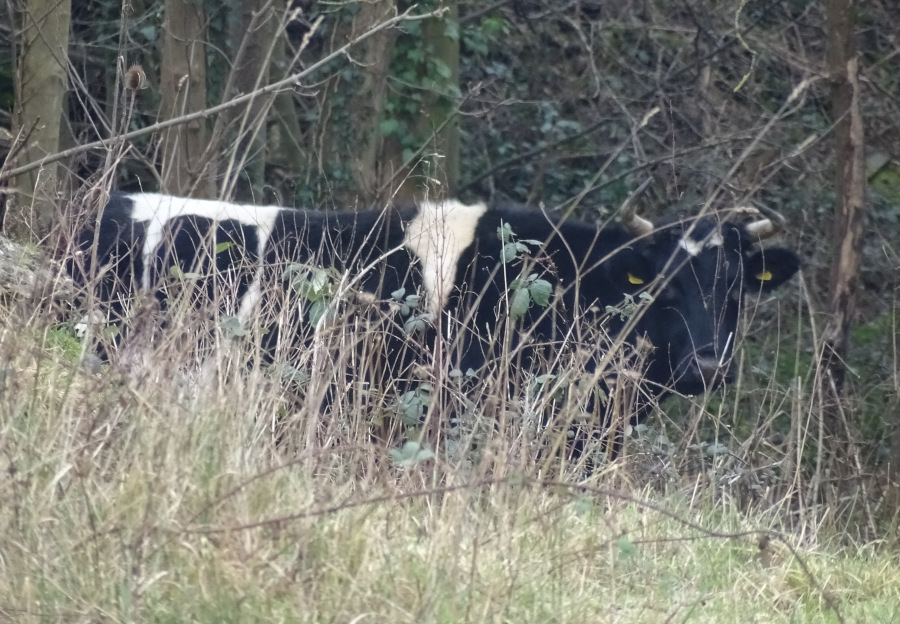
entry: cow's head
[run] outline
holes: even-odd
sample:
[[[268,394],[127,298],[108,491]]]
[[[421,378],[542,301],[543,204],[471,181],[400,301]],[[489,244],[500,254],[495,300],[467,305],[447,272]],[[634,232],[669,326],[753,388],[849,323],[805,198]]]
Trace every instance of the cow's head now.
[[[635,332],[648,338],[654,349],[645,377],[647,381],[683,394],[700,394],[730,379],[731,357],[735,342],[740,307],[745,296],[752,297],[775,289],[795,274],[801,264],[798,255],[784,248],[758,249],[757,242],[780,231],[784,221],[780,215],[768,211],[764,218],[748,223],[723,219],[716,215],[654,224],[629,211],[623,216],[623,224],[635,238],[609,265],[625,291],[636,296],[644,290],[652,295],[653,301],[636,320]]]

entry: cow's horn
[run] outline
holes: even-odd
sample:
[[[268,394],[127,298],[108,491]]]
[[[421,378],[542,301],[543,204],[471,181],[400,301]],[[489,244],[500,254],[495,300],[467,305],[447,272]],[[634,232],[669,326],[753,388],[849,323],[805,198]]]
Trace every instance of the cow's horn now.
[[[760,239],[765,239],[773,236],[781,231],[785,228],[786,221],[784,217],[776,211],[766,208],[758,208],[758,211],[763,214],[765,218],[746,224],[746,230],[748,234],[755,235]]]
[[[620,211],[621,215],[621,221],[624,228],[630,233],[637,236],[651,234],[654,230],[654,226],[652,222],[637,215],[635,198],[646,189],[651,180],[648,179],[633,193],[627,197]]]

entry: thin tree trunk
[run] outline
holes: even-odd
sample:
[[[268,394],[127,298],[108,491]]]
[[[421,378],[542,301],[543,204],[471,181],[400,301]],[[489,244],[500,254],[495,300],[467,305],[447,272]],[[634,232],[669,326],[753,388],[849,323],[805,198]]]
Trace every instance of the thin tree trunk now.
[[[59,151],[67,81],[69,32],[71,19],[71,0],[29,0],[21,13],[21,35],[15,84],[16,100],[13,121],[13,135],[24,144],[18,156],[19,163],[23,164],[38,161],[45,156]],[[39,239],[47,234],[56,216],[56,195],[64,189],[65,168],[59,163],[50,163],[34,171],[20,175],[12,182],[17,191],[16,204],[6,219],[6,224],[13,236],[20,239]]]
[[[279,174],[273,184],[277,198],[267,199],[267,203],[275,203],[279,205],[292,205],[296,185],[308,156],[305,152],[293,91],[285,90],[277,94],[273,106],[273,123],[271,131],[267,133],[267,161],[274,165]],[[271,68],[279,80],[288,74],[287,42],[282,33],[278,33],[278,42],[273,52]]]
[[[433,138],[435,159],[433,169],[429,174],[437,183],[437,188],[431,189],[431,194],[440,197],[449,197],[455,195],[459,179],[459,127],[455,98],[446,93],[432,93],[426,100],[421,123],[427,124],[426,129]],[[451,74],[443,80],[444,92],[459,85],[459,36],[447,36],[448,28],[458,27],[458,2],[444,2],[447,10],[440,19],[434,18],[427,20],[423,26],[423,33],[425,41],[434,54],[434,58],[442,62]]]
[[[236,107],[224,114],[230,131],[225,132],[233,138],[235,149],[227,151],[229,158],[228,175],[236,200],[261,203],[265,175],[266,153],[266,121],[274,96],[263,95],[244,106]],[[243,3],[239,18],[233,25],[231,40],[237,44],[237,51],[229,82],[232,92],[224,94],[227,99],[251,92],[268,83],[272,53],[279,27],[271,0],[249,0]]]
[[[390,170],[384,171],[379,187],[380,195],[389,195],[402,201],[407,201],[424,196],[435,198],[452,196],[457,191],[459,171],[459,130],[454,93],[458,92],[459,68],[458,2],[448,0],[440,3],[446,10],[440,18],[431,18],[423,22],[420,40],[416,46],[425,51],[426,58],[417,66],[421,87],[415,86],[415,93],[405,93],[406,97],[420,97],[420,104],[414,112],[408,107],[403,107],[403,113],[397,116],[396,122],[410,129],[410,134],[418,142],[412,162],[406,162],[411,145],[402,145],[395,135],[384,142],[381,160],[391,165]],[[427,9],[437,8],[437,2],[424,5]],[[397,64],[412,62],[401,58]]]
[[[826,7],[828,42],[828,66],[832,89],[832,110],[835,121],[835,149],[837,192],[834,220],[834,243],[830,283],[831,287],[830,318],[824,330],[822,364],[822,395],[825,399],[824,412],[827,435],[834,436],[836,442],[845,438],[838,433],[843,430],[845,414],[841,402],[844,395],[850,332],[856,318],[857,290],[865,212],[864,198],[866,185],[863,123],[860,108],[860,90],[851,0],[827,0]]]
[[[163,118],[171,119],[206,108],[206,19],[201,3],[193,0],[166,0],[160,84]],[[200,119],[169,129],[163,134],[162,151],[163,159],[162,176],[164,191],[179,195],[202,197],[212,197],[215,192],[214,182],[204,155],[207,147],[208,133],[205,120]]]
[[[380,125],[383,118],[388,86],[388,76],[392,52],[397,37],[395,29],[386,29],[361,44],[356,53],[360,69],[363,73],[362,83],[359,88],[349,94],[349,109],[352,113],[351,118],[353,136],[357,137],[356,148],[341,156],[349,159],[351,163],[351,175],[365,202],[381,199],[376,195],[386,176],[390,176],[398,163],[383,157],[383,141]],[[373,2],[362,3],[345,38],[350,41],[396,12],[396,2],[392,0],[377,0]]]

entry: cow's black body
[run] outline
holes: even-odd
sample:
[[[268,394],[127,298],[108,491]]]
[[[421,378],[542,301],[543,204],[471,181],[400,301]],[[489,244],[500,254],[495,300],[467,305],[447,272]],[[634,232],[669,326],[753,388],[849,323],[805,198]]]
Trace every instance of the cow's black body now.
[[[79,240],[79,256],[71,261],[72,272],[85,281],[101,267],[107,268],[96,283],[98,298],[115,307],[139,290],[165,297],[162,285],[177,266],[182,273],[194,275],[197,285],[190,296],[215,302],[215,308],[250,324],[258,307],[269,300],[266,289],[281,283],[285,267],[293,263],[335,268],[354,289],[370,295],[385,311],[395,290],[423,295],[423,311],[430,312],[431,342],[439,330],[452,346],[446,367],[477,370],[497,354],[501,327],[507,322],[510,281],[533,273],[554,285],[555,293],[548,308],[533,305],[515,327],[517,339],[529,359],[566,341],[570,346],[589,335],[572,331],[577,319],[594,318],[606,334],[633,345],[643,336],[653,347],[645,362],[644,382],[649,394],[659,397],[671,391],[697,395],[727,379],[742,298],[775,288],[796,273],[800,259],[785,249],[756,250],[758,229],[712,216],[647,227],[642,235],[619,225],[602,226],[550,216],[539,210],[497,206],[427,203],[360,212],[323,212],[202,202],[149,194],[114,194],[103,211],[99,230],[84,232]],[[511,263],[500,262],[502,245],[497,229],[506,222],[518,241],[541,241]],[[604,311],[646,291],[654,297],[633,318]],[[607,345],[580,343],[576,346],[589,351],[588,369],[600,360]],[[278,334],[295,333],[282,324]],[[301,324],[297,315],[284,317]]]

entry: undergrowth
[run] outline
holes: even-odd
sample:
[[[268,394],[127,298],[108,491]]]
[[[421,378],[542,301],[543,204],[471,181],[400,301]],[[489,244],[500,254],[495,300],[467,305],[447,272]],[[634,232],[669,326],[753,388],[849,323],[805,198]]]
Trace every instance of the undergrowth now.
[[[777,345],[751,334],[742,346],[738,380],[728,391],[659,406],[645,424],[629,429],[624,456],[615,462],[566,458],[566,426],[552,426],[549,378],[526,374],[519,380],[461,371],[440,380],[424,374],[418,385],[373,387],[345,380],[345,364],[382,366],[360,334],[373,334],[343,318],[333,341],[314,346],[295,369],[261,364],[253,331],[239,336],[229,324],[195,326],[190,310],[161,332],[148,332],[140,354],[111,352],[110,364],[89,367],[69,325],[39,314],[26,323],[9,314],[0,334],[0,462],[0,615],[15,621],[378,621],[657,622],[661,621],[772,622],[893,621],[900,617],[900,569],[892,530],[896,521],[871,488],[856,490],[834,505],[813,489],[815,434],[809,419],[811,373],[783,376],[781,364],[768,373],[755,363],[762,352],[799,352],[784,336]]]

